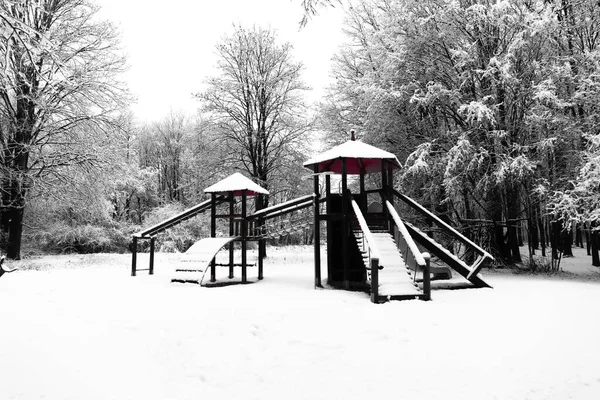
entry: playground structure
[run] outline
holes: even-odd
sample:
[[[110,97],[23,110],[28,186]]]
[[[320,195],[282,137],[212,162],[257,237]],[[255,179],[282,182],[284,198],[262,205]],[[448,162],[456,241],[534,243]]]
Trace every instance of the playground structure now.
[[[417,202],[393,189],[393,172],[401,166],[393,154],[353,139],[305,162],[304,166],[312,171],[315,193],[247,214],[247,196],[266,195],[267,191],[237,172],[205,190],[212,198],[133,236],[132,275],[137,274],[137,244],[139,240],[150,240],[149,274],[153,274],[155,240],[157,234],[202,212],[210,210],[211,237],[200,240],[187,251],[200,268],[178,270],[194,278],[173,278],[175,282],[203,283],[204,274],[210,269],[210,281],[206,286],[216,285],[216,254],[224,247],[229,247],[229,280],[234,283],[234,243],[241,243],[241,283],[247,283],[247,242],[258,241],[258,280],[263,280],[263,264],[265,239],[273,236],[268,221],[312,207],[314,240],[314,287],[322,287],[321,258],[321,223],[326,222],[327,241],[327,283],[334,287],[349,290],[362,290],[370,292],[372,302],[378,303],[390,300],[416,299],[431,300],[432,277],[450,279],[453,270],[466,279],[459,284],[436,285],[440,287],[490,287],[479,273],[484,264],[494,259],[491,255]],[[400,217],[400,204],[408,206],[469,252],[468,262],[458,257],[433,238],[430,232],[425,232]],[[229,237],[216,237],[216,222],[217,218],[229,220]],[[380,187],[366,190],[365,177],[369,174],[380,174]],[[358,193],[352,193],[348,186],[349,175],[358,176]],[[332,190],[332,174],[339,174],[339,191]],[[229,204],[229,213],[217,215],[217,206]],[[241,197],[241,213],[234,213],[234,205],[236,197]],[[435,257],[446,266],[431,265],[431,255]],[[320,177],[325,178],[325,193],[320,190]],[[303,228],[307,222],[301,219]],[[294,227],[282,227],[288,231]]]

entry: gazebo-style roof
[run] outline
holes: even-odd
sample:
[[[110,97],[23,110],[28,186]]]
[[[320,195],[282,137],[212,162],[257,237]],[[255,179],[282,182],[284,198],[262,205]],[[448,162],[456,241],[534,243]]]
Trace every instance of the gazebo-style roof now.
[[[255,196],[261,194],[269,195],[269,192],[240,173],[234,173],[226,178],[210,186],[203,191],[206,193],[213,193],[226,194],[233,193],[234,196],[242,196],[242,191],[246,190],[246,196]]]
[[[394,168],[400,168],[401,164],[395,155],[391,153],[365,143],[360,141],[350,140],[329,150],[306,161],[303,166],[317,173],[327,172],[342,173],[342,159],[346,159],[346,174],[360,174],[361,170],[365,173],[370,173],[381,172],[382,168],[382,160],[388,160],[390,165]]]

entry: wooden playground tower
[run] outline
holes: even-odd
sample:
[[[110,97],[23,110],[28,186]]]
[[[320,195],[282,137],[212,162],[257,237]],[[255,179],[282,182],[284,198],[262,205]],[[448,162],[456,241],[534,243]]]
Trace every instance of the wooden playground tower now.
[[[210,268],[210,284],[216,283],[215,265],[216,253],[229,244],[229,281],[234,278],[233,242],[241,243],[241,283],[247,283],[247,241],[258,241],[258,279],[262,280],[265,236],[265,223],[271,219],[312,207],[314,235],[314,287],[322,287],[321,254],[321,222],[326,222],[327,242],[327,283],[334,287],[349,290],[364,290],[370,292],[372,301],[376,303],[392,300],[413,299],[429,300],[431,296],[431,276],[451,277],[450,268],[467,279],[463,286],[476,287],[490,287],[478,273],[484,264],[493,259],[488,253],[418,203],[395,190],[393,186],[393,173],[401,164],[393,154],[356,140],[352,139],[308,160],[303,165],[313,172],[314,193],[249,214],[247,210],[247,197],[268,194],[266,190],[238,173],[231,176],[204,190],[211,195],[210,199],[133,236],[132,275],[137,273],[137,245],[139,240],[150,240],[149,274],[154,273],[154,247],[157,234],[204,211],[210,210],[210,238],[202,239],[189,249],[188,253],[202,255],[198,261],[205,268],[190,271],[200,273]],[[418,228],[399,217],[397,203],[403,203],[434,224],[443,232],[472,253],[471,263],[465,262]],[[229,220],[229,237],[216,237],[216,220],[221,218]],[[380,187],[366,190],[365,177],[370,174],[379,174]],[[351,193],[348,180],[350,175],[358,176],[358,193]],[[429,252],[437,257],[447,267],[431,266]],[[339,191],[332,190],[332,174],[339,174]],[[217,205],[229,204],[229,213],[217,215]],[[234,214],[234,200],[241,197],[241,213]],[[325,179],[325,193],[320,193],[321,176]],[[375,196],[380,201],[369,204],[368,196]],[[202,283],[201,279],[173,281]]]

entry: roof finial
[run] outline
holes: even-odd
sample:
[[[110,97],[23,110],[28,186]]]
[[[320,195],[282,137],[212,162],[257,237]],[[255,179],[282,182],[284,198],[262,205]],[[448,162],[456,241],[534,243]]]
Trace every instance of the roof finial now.
[[[351,136],[350,140],[352,141],[355,141],[356,140],[355,137],[355,133],[354,129],[351,129],[350,134],[351,132]]]

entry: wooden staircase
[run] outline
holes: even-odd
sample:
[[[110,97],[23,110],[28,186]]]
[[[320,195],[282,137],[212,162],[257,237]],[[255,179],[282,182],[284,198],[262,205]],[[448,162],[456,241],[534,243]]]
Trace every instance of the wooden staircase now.
[[[378,296],[383,300],[395,300],[420,299],[424,297],[423,291],[415,280],[414,273],[407,266],[401,253],[398,249],[393,237],[384,226],[386,223],[379,218],[370,218],[366,220],[379,252],[379,262],[380,268],[378,272]],[[366,251],[362,251],[364,237],[360,229],[354,229],[353,231],[356,242],[362,253],[365,266],[368,266],[369,256]],[[367,267],[367,283],[371,286],[371,271]]]

